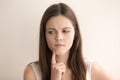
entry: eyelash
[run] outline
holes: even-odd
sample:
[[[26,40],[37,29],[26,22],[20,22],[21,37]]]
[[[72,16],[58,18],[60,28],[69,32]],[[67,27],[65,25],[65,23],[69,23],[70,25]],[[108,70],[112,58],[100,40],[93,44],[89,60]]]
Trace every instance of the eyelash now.
[[[61,32],[65,33],[69,33],[71,31],[67,30],[64,30]],[[56,33],[54,32],[56,31],[50,31],[47,33],[52,34]]]
[[[71,32],[68,30],[63,30],[64,34],[65,33]]]
[[[54,31],[50,31],[47,33],[51,34],[56,33]]]

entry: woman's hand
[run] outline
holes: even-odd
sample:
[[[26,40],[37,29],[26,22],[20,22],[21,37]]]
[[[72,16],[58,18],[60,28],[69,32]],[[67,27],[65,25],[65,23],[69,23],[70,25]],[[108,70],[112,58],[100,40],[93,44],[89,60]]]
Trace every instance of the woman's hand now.
[[[51,80],[61,80],[63,77],[64,72],[65,74],[65,64],[61,62],[56,62],[56,58],[55,51],[53,51],[51,65]]]

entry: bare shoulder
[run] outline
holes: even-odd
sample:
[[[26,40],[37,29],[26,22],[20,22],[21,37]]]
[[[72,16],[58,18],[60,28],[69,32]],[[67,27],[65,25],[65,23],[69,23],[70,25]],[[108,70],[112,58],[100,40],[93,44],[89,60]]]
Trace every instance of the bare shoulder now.
[[[91,72],[91,76],[92,80],[115,80],[108,72],[95,62],[93,62]]]
[[[24,72],[24,80],[36,80],[34,72],[32,67],[28,65],[25,69]]]

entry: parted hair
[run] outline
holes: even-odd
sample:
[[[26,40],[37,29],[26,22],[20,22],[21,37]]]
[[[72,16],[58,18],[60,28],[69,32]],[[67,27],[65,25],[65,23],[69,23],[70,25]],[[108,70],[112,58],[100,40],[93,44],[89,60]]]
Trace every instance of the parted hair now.
[[[74,38],[73,44],[71,48],[70,47],[70,51],[67,63],[68,67],[71,69],[72,73],[72,80],[86,80],[86,67],[82,52],[82,41],[80,32],[78,22],[76,17],[73,11],[69,6],[64,3],[57,3],[59,4],[54,4],[48,7],[44,13],[41,20],[40,25],[40,29],[39,46],[39,63],[41,71],[42,77],[41,75],[42,79],[43,80],[50,80],[51,78],[51,64],[52,52],[49,48],[47,44],[45,33],[46,29],[46,24],[49,19],[54,16],[62,15],[69,19],[71,22],[74,28],[75,33]]]

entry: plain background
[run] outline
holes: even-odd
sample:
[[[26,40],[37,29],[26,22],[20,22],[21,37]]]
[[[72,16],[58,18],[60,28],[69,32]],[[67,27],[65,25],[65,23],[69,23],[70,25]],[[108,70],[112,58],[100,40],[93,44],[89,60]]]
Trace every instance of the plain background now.
[[[23,73],[25,68],[28,63],[38,60],[38,53],[39,33],[39,26],[41,18],[46,8],[50,5],[54,3],[63,2],[67,4],[72,8],[76,15],[78,19],[80,26],[83,42],[83,52],[85,57],[94,59],[94,60],[102,66],[109,72],[115,76],[118,80],[120,80],[120,57],[120,6],[120,0],[68,0],[46,0],[48,1],[42,0],[0,0],[0,80],[23,80]]]

